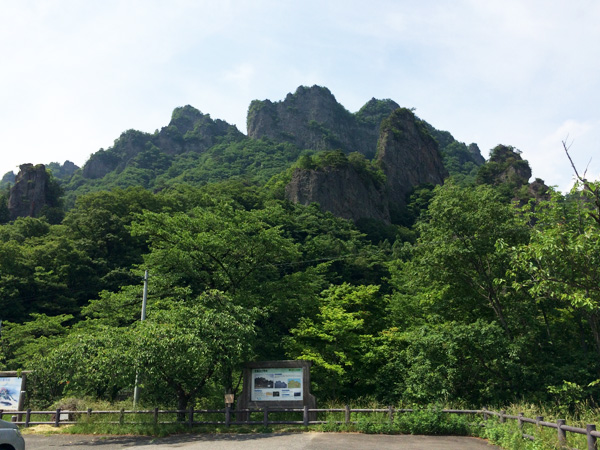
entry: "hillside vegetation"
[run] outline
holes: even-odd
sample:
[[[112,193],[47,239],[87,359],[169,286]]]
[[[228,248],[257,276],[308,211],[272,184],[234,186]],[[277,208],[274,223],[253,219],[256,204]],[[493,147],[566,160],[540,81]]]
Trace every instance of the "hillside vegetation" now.
[[[221,405],[223,391],[239,393],[240,367],[252,360],[306,359],[312,361],[312,388],[319,401],[369,399],[389,404],[443,402],[468,405],[500,405],[523,400],[570,408],[582,401],[597,398],[600,363],[600,185],[589,181],[565,194],[546,188],[540,179],[530,185],[531,168],[514,147],[499,145],[485,163],[475,144],[463,144],[390,101],[372,100],[355,115],[334,105],[332,114],[311,115],[301,106],[309,93],[327,105],[333,96],[322,88],[305,88],[280,103],[252,103],[253,136],[245,136],[233,127],[189,107],[175,109],[170,125],[153,134],[128,130],[108,149],[95,153],[81,170],[58,164],[47,166],[54,197],[53,210],[10,220],[10,194],[20,181],[6,176],[0,203],[0,370],[34,370],[29,379],[28,405],[44,408],[69,395],[114,401],[130,397],[138,373],[143,404],[168,406]],[[312,202],[290,201],[290,182],[300,171],[333,184],[307,185],[335,198],[334,208],[347,205],[343,182],[366,185],[363,211],[380,211],[381,217],[342,218]],[[388,192],[404,181],[400,156],[410,159],[418,178],[401,197]],[[144,271],[149,271],[147,319],[139,321]],[[374,129],[382,131],[370,154],[346,146],[369,143]],[[317,132],[326,137],[319,148],[298,146],[299,138],[316,141]],[[285,128],[277,117],[300,117],[297,128]],[[445,174],[444,184],[418,182]],[[339,134],[349,124],[358,127],[342,139]]]

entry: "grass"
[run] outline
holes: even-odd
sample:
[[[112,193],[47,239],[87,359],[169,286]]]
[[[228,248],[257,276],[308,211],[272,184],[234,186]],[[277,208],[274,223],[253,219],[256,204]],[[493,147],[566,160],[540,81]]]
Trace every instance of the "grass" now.
[[[504,423],[500,423],[498,418],[491,418],[480,431],[480,436],[501,447],[508,450],[534,450],[559,449],[558,434],[556,429],[547,427],[538,427],[534,424],[524,423],[521,431],[516,420],[508,420]],[[567,425],[585,429],[587,424],[600,424],[600,409],[585,403],[579,404],[569,410],[558,408],[558,413],[555,409],[533,404],[521,403],[510,405],[505,408],[507,414],[514,415],[521,413],[526,417],[534,419],[539,416],[543,416],[543,421],[555,423],[559,419],[565,419]],[[567,432],[567,447],[572,448],[587,448],[587,440],[586,435]],[[521,433],[525,433],[534,437],[534,441],[523,438]]]

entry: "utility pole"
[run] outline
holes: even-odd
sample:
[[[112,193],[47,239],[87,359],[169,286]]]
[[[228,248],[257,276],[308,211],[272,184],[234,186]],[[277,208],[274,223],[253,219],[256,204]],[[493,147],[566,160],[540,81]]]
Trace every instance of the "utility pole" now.
[[[141,321],[144,321],[146,318],[146,311],[148,288],[148,270],[145,270],[144,278],[143,297],[142,302]],[[138,373],[136,370],[136,374],[134,390],[133,409],[136,407],[139,397],[138,377]]]

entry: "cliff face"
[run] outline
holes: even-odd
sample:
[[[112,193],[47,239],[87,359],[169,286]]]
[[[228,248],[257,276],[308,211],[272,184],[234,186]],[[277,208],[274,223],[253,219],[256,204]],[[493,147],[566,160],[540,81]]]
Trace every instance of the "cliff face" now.
[[[384,189],[374,181],[360,174],[350,165],[340,167],[327,167],[321,170],[303,169],[295,169],[291,181],[286,187],[286,198],[295,203],[300,203],[306,205],[315,202],[319,203],[322,209],[342,218],[350,219],[355,221],[362,218],[372,218],[390,223],[390,216]]]
[[[390,203],[398,205],[405,204],[406,194],[415,186],[425,183],[429,183],[434,185],[441,184],[448,175],[443,163],[436,141],[430,136],[422,122],[408,109],[401,108],[396,110],[382,123],[376,159],[386,176],[387,180],[386,186]]]
[[[130,164],[134,159],[145,152],[151,152],[157,149],[167,155],[176,155],[188,152],[202,153],[225,137],[235,140],[243,137],[236,127],[221,120],[214,120],[209,116],[188,105],[174,110],[169,125],[153,134],[132,130],[125,131],[115,142],[114,146],[106,150],[102,149],[91,156],[84,166],[82,173],[84,178],[94,179],[101,178],[113,171],[121,171]]]
[[[340,149],[346,153],[357,151],[369,158],[374,157],[381,120],[399,106],[391,100],[370,100],[357,114],[351,114],[339,103],[327,88],[317,86],[307,87],[300,86],[294,94],[288,94],[283,101],[277,102],[255,100],[250,105],[247,118],[247,131],[249,137],[258,139],[265,137],[278,141],[290,142],[302,149],[327,150]]]
[[[49,205],[50,187],[49,183],[50,179],[44,165],[24,164],[20,166],[20,171],[16,177],[15,182],[10,191],[8,202],[8,207],[10,220],[14,220],[19,217],[35,217],[39,216],[44,206],[55,206]]]
[[[350,165],[327,167],[316,170],[308,169],[296,169],[290,182],[286,188],[286,198],[291,201],[306,204],[317,201],[322,208],[338,216],[355,220],[366,218],[381,220],[387,223],[391,221],[390,211],[396,211],[406,204],[406,195],[416,186],[424,183],[441,184],[448,175],[436,142],[429,134],[423,124],[410,110],[398,108],[382,121],[375,165],[383,171],[385,182],[377,182],[372,178],[360,173]],[[369,164],[365,160],[365,168]]]

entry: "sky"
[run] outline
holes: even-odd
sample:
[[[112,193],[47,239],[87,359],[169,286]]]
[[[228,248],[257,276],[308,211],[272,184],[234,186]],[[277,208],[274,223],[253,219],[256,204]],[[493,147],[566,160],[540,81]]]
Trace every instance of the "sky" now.
[[[215,119],[223,119],[246,133],[246,113],[252,99],[279,101],[299,86],[325,85],[345,108],[354,113],[371,98],[392,99],[438,129],[449,131],[458,141],[478,144],[485,158],[496,144],[516,146],[532,167],[533,175],[564,191],[572,185],[573,171],[562,145],[565,141],[579,173],[597,181],[600,177],[600,5],[597,0],[419,0],[120,0],[0,0],[0,176],[24,163],[73,162],[81,167],[93,152],[109,147],[127,129],[153,132],[168,124],[174,108],[189,104]]]

